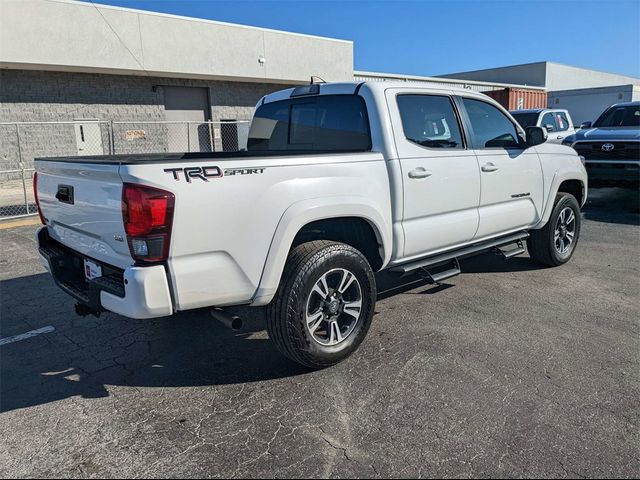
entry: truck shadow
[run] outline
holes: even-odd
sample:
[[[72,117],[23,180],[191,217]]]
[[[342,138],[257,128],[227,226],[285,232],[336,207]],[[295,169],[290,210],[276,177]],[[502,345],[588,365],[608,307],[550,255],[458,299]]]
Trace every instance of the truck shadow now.
[[[239,333],[233,332],[212,319],[206,311],[182,312],[172,317],[150,320],[132,320],[113,314],[104,314],[99,318],[90,317],[80,318],[73,313],[73,301],[55,287],[47,274],[40,274],[0,282],[2,297],[0,311],[2,338],[51,325],[56,331],[25,340],[0,346],[0,413],[43,404],[71,397],[97,398],[109,396],[109,385],[159,388],[213,386],[256,382],[312,373],[281,356],[268,339],[263,325],[261,308],[243,314],[245,328]]]

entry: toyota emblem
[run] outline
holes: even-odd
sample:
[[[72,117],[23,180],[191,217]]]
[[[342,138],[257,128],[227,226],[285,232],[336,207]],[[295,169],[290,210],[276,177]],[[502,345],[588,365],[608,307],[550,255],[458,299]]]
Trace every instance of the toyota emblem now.
[[[612,151],[615,147],[614,144],[610,143],[606,143],[601,146],[603,151],[608,152]]]

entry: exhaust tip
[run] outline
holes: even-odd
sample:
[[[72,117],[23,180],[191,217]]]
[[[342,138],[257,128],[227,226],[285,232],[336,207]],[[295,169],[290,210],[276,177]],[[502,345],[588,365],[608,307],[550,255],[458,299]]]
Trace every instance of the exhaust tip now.
[[[231,328],[236,331],[242,329],[243,325],[243,323],[242,319],[236,316],[233,316],[232,319],[231,324]]]
[[[235,331],[242,329],[243,325],[243,321],[240,317],[230,314],[219,308],[215,308],[210,311],[211,316],[218,321],[228,328]]]

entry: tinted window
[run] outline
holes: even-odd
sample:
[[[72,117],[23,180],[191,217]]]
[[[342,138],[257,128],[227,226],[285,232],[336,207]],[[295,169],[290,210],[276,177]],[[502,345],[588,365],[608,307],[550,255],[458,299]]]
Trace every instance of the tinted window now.
[[[542,128],[547,128],[548,126],[552,127],[552,131],[556,131],[557,127],[554,115],[553,113],[546,113],[543,117],[541,123]]]
[[[463,143],[458,121],[450,99],[443,96],[419,95],[408,94],[398,96],[397,101],[402,121],[404,134],[408,140],[422,146],[432,148],[463,148]]]
[[[467,112],[473,131],[476,148],[519,148],[518,134],[515,126],[506,115],[494,106],[484,102],[467,98],[463,98],[463,103]]]
[[[555,119],[558,131],[565,131],[569,129],[569,122],[567,117],[565,113],[563,112],[555,112]]]
[[[371,149],[371,142],[365,104],[362,98],[354,95],[326,95],[273,102],[258,107],[254,116],[248,138],[248,150],[287,150],[330,151],[362,151]]]
[[[630,105],[626,106],[612,107],[605,111],[596,122],[593,126],[602,127],[636,126],[640,126],[640,105]]]
[[[520,125],[524,128],[531,126],[536,126],[538,118],[538,113],[521,113],[511,112],[513,116]]]

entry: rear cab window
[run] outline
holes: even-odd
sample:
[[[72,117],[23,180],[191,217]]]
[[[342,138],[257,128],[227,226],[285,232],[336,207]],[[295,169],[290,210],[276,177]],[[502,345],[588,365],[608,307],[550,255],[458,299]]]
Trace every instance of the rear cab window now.
[[[525,113],[511,112],[512,115],[515,119],[521,126],[522,128],[526,128],[530,126],[537,126],[538,119],[539,115],[538,113],[528,113],[530,112]]]
[[[286,151],[291,150],[305,152],[358,151],[371,151],[371,138],[366,107],[363,97],[355,95],[319,95],[293,98],[264,104],[257,108],[250,129],[247,147],[249,151]]]

